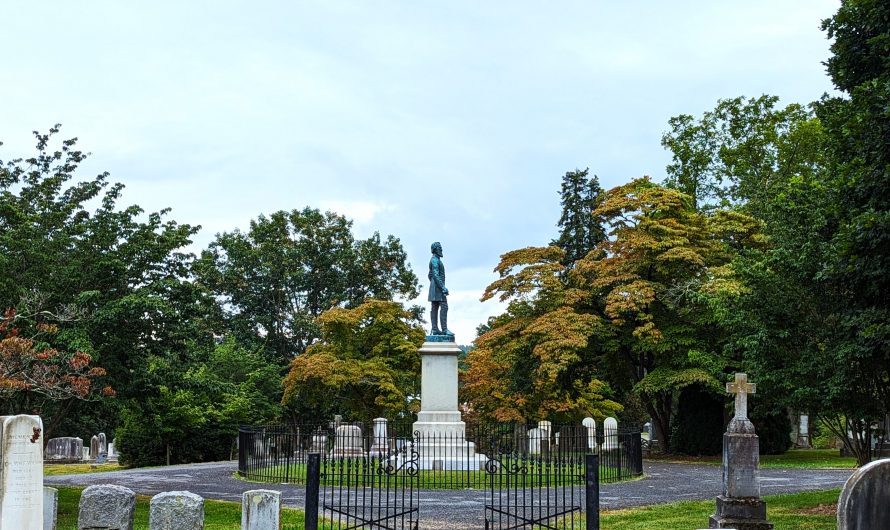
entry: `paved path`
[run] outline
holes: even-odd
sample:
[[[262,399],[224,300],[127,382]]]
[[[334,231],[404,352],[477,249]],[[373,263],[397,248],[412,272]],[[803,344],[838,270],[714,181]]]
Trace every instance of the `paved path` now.
[[[45,478],[45,484],[80,486],[109,483],[126,486],[141,494],[152,495],[162,491],[187,490],[210,499],[240,501],[242,492],[252,489],[265,488],[281,490],[285,506],[304,507],[304,486],[256,484],[234,478],[237,462],[221,462],[128,470],[78,475],[49,476]],[[601,489],[601,506],[606,509],[658,504],[682,500],[711,499],[720,493],[722,476],[720,466],[696,464],[677,464],[646,462],[644,466],[646,475],[644,479],[616,484],[602,484]],[[420,493],[420,515],[422,528],[468,528],[481,527],[486,490],[425,490]],[[839,470],[761,469],[761,487],[764,495],[841,487],[853,470]]]

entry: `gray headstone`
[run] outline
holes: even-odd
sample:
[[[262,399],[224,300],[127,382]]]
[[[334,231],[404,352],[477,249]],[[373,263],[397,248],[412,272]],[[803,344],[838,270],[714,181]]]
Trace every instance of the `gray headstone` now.
[[[883,459],[869,463],[855,471],[845,484],[841,492],[838,504],[837,521],[839,530],[859,530],[882,529],[890,528],[890,476],[890,459]]]
[[[527,434],[528,436],[528,452],[533,455],[542,454],[542,444],[543,438],[547,432],[539,428],[533,428],[528,430]]]
[[[311,440],[309,451],[311,453],[327,453],[327,446],[328,436],[323,433],[319,432],[312,435]]]
[[[90,460],[94,460],[98,457],[100,453],[99,448],[100,448],[98,436],[94,435],[90,441]]]
[[[149,530],[202,530],[204,526],[204,501],[201,496],[185,491],[173,491],[156,494],[150,501]]]
[[[373,444],[371,448],[371,453],[374,455],[385,455],[389,452],[388,430],[387,426],[388,422],[386,418],[381,418],[373,419]]]
[[[529,430],[524,423],[520,423],[515,426],[513,433],[513,450],[518,454],[525,455],[529,453],[529,441],[528,434]]]
[[[44,494],[43,509],[43,530],[56,530],[57,525],[58,503],[58,490],[55,488],[44,486],[43,490]]]
[[[334,443],[334,448],[331,455],[336,458],[343,457],[355,457],[364,455],[362,433],[361,429],[355,425],[342,425],[336,429]]]
[[[99,445],[98,450],[99,454],[107,454],[107,439],[105,433],[100,432],[98,435],[98,439]]]
[[[44,458],[47,462],[68,463],[81,462],[83,457],[83,442],[81,438],[73,437],[59,437],[48,440],[44,453]]]
[[[241,530],[275,530],[280,528],[281,520],[280,492],[271,490],[252,490],[244,492],[242,499],[242,515]]]
[[[97,485],[90,486],[83,490],[79,503],[78,530],[132,530],[135,506],[135,495],[133,491],[125,487],[114,485]]]
[[[0,529],[33,530],[43,530],[43,428],[40,416],[22,415],[15,416],[0,416]]]
[[[565,425],[559,428],[558,439],[558,451],[563,454],[578,453],[585,453],[587,450],[587,429],[581,425]]]

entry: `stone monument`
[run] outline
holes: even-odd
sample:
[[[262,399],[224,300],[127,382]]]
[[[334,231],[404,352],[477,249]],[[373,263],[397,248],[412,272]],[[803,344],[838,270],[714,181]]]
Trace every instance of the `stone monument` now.
[[[602,451],[613,451],[619,449],[618,430],[618,423],[616,418],[612,417],[608,417],[604,421],[603,432],[604,439],[602,447]]]
[[[753,425],[747,416],[747,395],[755,393],[757,385],[747,382],[746,373],[736,373],[734,382],[726,384],[726,392],[735,394],[735,415],[729,424],[723,440],[723,492],[716,500],[716,513],[710,517],[709,528],[731,528],[739,530],[773,530],[773,524],[768,522],[766,516],[766,504],[760,497],[759,468],[759,441]]]
[[[373,443],[370,450],[371,454],[375,456],[383,456],[387,455],[389,451],[388,430],[388,422],[386,418],[379,417],[373,420]]]
[[[457,390],[458,386],[458,356],[462,351],[455,342],[454,334],[447,329],[447,300],[448,290],[445,285],[445,271],[441,259],[443,255],[441,243],[436,242],[431,245],[432,256],[429,267],[431,314],[432,329],[420,349],[421,359],[421,409],[412,430],[417,433],[415,448],[419,455],[418,466],[422,469],[462,470],[483,465],[486,458],[475,453],[475,445],[465,439],[466,428],[458,408]]]
[[[837,529],[842,530],[856,530],[885,529],[890,528],[890,510],[888,506],[890,502],[890,459],[884,459],[871,462],[856,470],[844,485],[839,498],[837,512]]]
[[[43,530],[44,504],[43,475],[43,426],[40,416],[22,415],[0,417],[0,529],[33,530]]]
[[[44,453],[44,459],[49,462],[64,463],[82,462],[83,458],[83,439],[76,437],[60,437],[48,440]]]
[[[585,417],[582,421],[582,425],[587,431],[587,448],[595,452],[598,450],[598,446],[596,434],[596,421],[591,417]]]
[[[361,428],[356,425],[341,425],[335,430],[334,447],[330,455],[334,458],[345,458],[360,457],[364,456],[363,441]]]

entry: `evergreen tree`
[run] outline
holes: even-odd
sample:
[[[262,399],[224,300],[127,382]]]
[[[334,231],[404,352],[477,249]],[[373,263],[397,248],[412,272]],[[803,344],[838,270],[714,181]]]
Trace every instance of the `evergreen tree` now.
[[[594,215],[594,211],[600,204],[603,191],[596,175],[589,177],[589,168],[582,170],[569,171],[563,177],[560,194],[561,198],[562,213],[557,225],[560,229],[559,237],[550,243],[563,249],[565,253],[564,264],[569,267],[576,261],[584,257],[606,237],[601,217]]]

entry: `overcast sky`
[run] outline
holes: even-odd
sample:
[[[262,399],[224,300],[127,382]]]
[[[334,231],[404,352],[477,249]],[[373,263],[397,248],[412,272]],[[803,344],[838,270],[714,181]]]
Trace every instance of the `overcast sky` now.
[[[355,220],[355,235],[365,238],[374,231],[399,236],[425,289],[429,244],[436,239],[444,245],[452,329],[461,343],[471,342],[477,325],[503,308],[495,302],[478,302],[501,253],[520,247],[545,244],[556,235],[560,178],[567,170],[589,167],[607,188],[646,174],[660,181],[670,157],[659,145],[669,117],[682,113],[699,115],[722,98],[774,94],[784,103],[813,101],[832,88],[821,63],[830,55],[820,21],[836,12],[840,2],[831,0],[495,2],[441,1],[122,2],[1,0],[0,49],[0,158],[4,160],[33,153],[30,131],[62,123],[62,137],[78,136],[80,148],[93,153],[82,177],[105,171],[126,185],[122,204],[137,203],[150,212],[171,206],[174,220],[203,226],[193,250],[204,248],[218,232],[245,228],[258,214],[309,206],[333,210]]]

